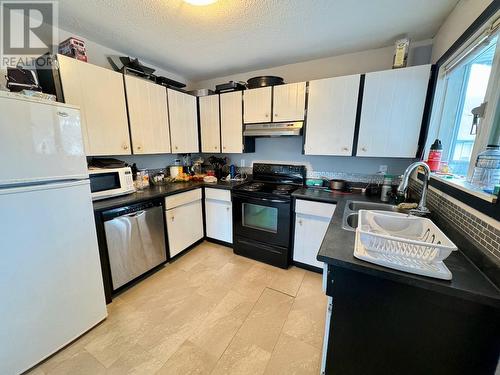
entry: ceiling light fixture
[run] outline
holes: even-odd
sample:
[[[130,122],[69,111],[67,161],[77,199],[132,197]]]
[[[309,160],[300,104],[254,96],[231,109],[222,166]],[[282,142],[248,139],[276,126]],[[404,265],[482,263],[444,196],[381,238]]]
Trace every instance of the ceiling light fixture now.
[[[185,0],[183,1],[191,5],[198,6],[204,6],[212,4],[216,2],[218,0]]]

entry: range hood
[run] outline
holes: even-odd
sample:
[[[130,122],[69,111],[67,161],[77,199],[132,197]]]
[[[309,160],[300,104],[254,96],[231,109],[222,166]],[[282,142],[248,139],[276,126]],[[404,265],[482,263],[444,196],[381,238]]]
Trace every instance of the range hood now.
[[[303,122],[283,122],[279,123],[267,123],[249,124],[245,124],[244,127],[243,135],[247,137],[268,137],[291,136],[297,136],[302,134]]]

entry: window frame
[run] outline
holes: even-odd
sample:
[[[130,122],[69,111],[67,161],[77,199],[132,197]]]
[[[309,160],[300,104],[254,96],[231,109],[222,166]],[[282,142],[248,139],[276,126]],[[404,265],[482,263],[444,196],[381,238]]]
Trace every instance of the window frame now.
[[[448,85],[447,77],[449,71],[453,69],[474,50],[474,46],[478,46],[483,39],[491,33],[492,37],[498,35],[494,60],[491,67],[491,73],[484,99],[487,104],[483,118],[479,118],[477,134],[475,138],[466,177],[469,182],[474,170],[474,161],[479,153],[483,151],[486,147],[493,129],[494,119],[497,109],[500,96],[500,91],[498,88],[500,84],[500,9],[487,18],[484,23],[469,36],[465,37],[461,44],[451,53],[447,55],[447,52],[436,64],[436,79],[434,95],[432,103],[429,125],[426,143],[424,149],[429,150],[431,144],[436,137],[437,139],[444,109]]]
[[[438,93],[443,89],[443,82],[438,80],[438,74],[441,67],[450,61],[453,56],[457,56],[457,51],[463,51],[469,41],[473,41],[491,25],[492,21],[497,20],[500,14],[500,8],[495,1],[490,4],[437,61],[432,67],[431,72],[431,81],[429,87],[429,93],[426,106],[428,110],[424,113],[423,126],[421,131],[422,145],[418,153],[423,159],[425,150],[429,150],[430,145],[434,140],[431,125],[436,121],[435,116],[440,115],[439,106],[440,106]],[[436,175],[432,175],[430,180],[429,185],[452,196],[473,208],[490,217],[500,220],[499,214],[500,208],[500,199],[496,199],[493,195],[487,199],[483,197],[479,197],[471,190],[454,184],[448,181],[444,182],[442,178]],[[500,73],[497,69],[498,75],[495,79],[500,80]],[[417,178],[418,174],[413,177]]]

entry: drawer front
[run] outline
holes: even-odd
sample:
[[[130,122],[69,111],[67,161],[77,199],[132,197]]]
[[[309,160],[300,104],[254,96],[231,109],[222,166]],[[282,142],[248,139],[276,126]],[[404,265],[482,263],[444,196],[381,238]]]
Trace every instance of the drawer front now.
[[[192,202],[202,199],[202,192],[200,187],[198,189],[176,194],[165,198],[165,209],[169,209]]]
[[[205,188],[205,198],[208,199],[218,200],[227,202],[231,202],[231,195],[230,190],[226,190],[211,188]]]
[[[303,200],[296,200],[295,208],[295,212],[303,214],[329,218],[333,216],[336,206],[335,204],[326,203],[309,201]]]

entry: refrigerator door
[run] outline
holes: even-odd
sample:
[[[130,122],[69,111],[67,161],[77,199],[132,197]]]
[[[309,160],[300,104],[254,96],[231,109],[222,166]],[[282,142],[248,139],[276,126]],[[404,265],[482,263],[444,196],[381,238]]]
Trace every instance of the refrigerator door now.
[[[0,341],[2,348],[0,352],[0,374],[18,374],[26,370],[63,347],[101,321],[107,316],[94,219],[88,180],[6,189],[0,190],[0,211],[2,216],[0,230]]]
[[[2,156],[0,171],[0,187],[21,184],[30,184],[51,181],[88,178],[88,174],[80,124],[80,112],[77,108],[58,103],[43,102],[30,99],[20,98],[16,95],[0,93],[0,151]]]

